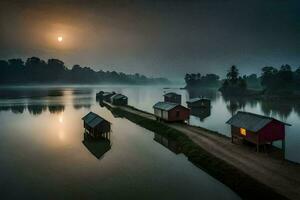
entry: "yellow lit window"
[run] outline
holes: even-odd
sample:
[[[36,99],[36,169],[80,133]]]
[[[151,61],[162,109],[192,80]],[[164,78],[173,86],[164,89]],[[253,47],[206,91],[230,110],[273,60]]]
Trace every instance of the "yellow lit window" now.
[[[246,136],[246,129],[242,128],[240,128],[240,134]]]

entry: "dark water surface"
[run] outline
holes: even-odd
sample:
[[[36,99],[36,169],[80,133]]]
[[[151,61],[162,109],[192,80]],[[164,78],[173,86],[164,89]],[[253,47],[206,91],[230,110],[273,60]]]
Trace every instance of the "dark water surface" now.
[[[179,152],[174,142],[162,137],[132,123],[126,119],[116,118],[105,108],[101,108],[95,99],[95,94],[101,87],[76,87],[66,87],[0,88],[0,175],[1,199],[63,199],[67,198],[78,199],[182,199],[240,199],[237,195],[228,188],[189,162],[185,156]],[[151,112],[153,103],[160,98],[163,93],[163,87],[101,86],[108,91],[113,90],[128,95],[130,104]],[[81,118],[90,111],[95,112],[112,122],[112,132],[110,136],[110,141],[101,141],[96,144],[91,142],[84,137]],[[220,105],[222,100],[217,100],[213,106]],[[178,91],[184,94],[184,98],[188,97],[185,91]],[[211,126],[212,122],[208,121],[207,125]],[[195,123],[200,118],[194,118]]]

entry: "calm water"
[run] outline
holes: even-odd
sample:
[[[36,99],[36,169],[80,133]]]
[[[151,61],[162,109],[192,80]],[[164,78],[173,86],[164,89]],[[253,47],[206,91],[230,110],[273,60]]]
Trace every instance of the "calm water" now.
[[[181,199],[185,198],[192,199],[240,199],[237,195],[228,188],[189,162],[185,156],[176,150],[176,144],[162,137],[132,123],[125,119],[116,118],[105,108],[101,108],[95,100],[95,94],[101,87],[51,87],[47,88],[0,88],[0,132],[1,136],[0,145],[0,183],[2,199],[18,199],[22,198],[49,199],[82,199],[87,198],[92,199]],[[97,143],[93,143],[84,138],[81,117],[91,110],[112,122],[112,132],[110,136],[110,141],[101,141]],[[150,111],[154,102],[161,98],[163,87],[130,87],[106,86],[102,88],[108,91],[113,90],[129,95],[129,103],[143,109]],[[165,147],[167,143],[172,145],[171,150]],[[183,91],[178,91],[184,94],[184,99],[189,95]],[[208,116],[207,125],[213,125]],[[198,123],[199,119],[195,118],[193,123]],[[216,105],[221,104],[221,100],[217,100]]]

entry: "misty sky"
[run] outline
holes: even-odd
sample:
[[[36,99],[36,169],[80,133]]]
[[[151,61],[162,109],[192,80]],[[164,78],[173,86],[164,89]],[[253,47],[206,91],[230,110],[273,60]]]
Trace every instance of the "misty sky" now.
[[[63,60],[69,68],[75,64],[94,67],[94,69],[113,70],[129,73],[140,73],[152,76],[162,76],[174,78],[182,78],[186,72],[215,73],[224,75],[228,67],[234,64],[240,68],[241,73],[260,73],[260,69],[267,65],[278,66],[288,63],[295,68],[300,66],[300,1],[294,0],[254,0],[244,1],[238,0],[182,1],[172,1],[162,0],[158,1],[113,0],[109,1],[75,0],[28,0],[24,1],[8,0],[0,0],[0,59],[6,59],[14,57],[26,58],[32,56],[37,56],[44,59],[57,58]],[[56,38],[60,35],[64,36],[63,42],[59,43]]]

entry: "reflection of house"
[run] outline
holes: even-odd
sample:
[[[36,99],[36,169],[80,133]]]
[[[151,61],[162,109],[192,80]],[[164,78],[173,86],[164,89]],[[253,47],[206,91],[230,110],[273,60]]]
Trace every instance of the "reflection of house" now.
[[[98,115],[92,112],[90,112],[81,119],[84,121],[84,125],[85,131],[86,132],[91,136],[95,138],[98,137],[100,137],[102,135],[110,132],[110,122],[109,122]]]
[[[161,119],[163,120],[172,122],[173,121],[184,121],[188,119],[190,114],[190,110],[187,108],[179,104],[167,102],[158,102],[153,106],[154,110],[154,115],[155,115],[157,119]]]
[[[207,107],[205,108],[211,107],[211,103],[209,99],[205,98],[193,98],[187,101],[187,105],[189,108],[194,107]]]
[[[111,149],[111,144],[108,136],[107,138],[101,137],[100,139],[96,140],[95,140],[88,135],[86,134],[84,134],[84,139],[82,142],[84,145],[89,151],[91,153],[97,158],[100,159],[105,153]]]
[[[257,145],[257,150],[259,150],[259,145],[270,143],[274,141],[281,140],[284,147],[285,133],[285,125],[290,125],[280,121],[273,118],[252,113],[240,111],[225,123],[231,124],[231,128],[232,142],[234,138],[241,138]]]
[[[100,91],[100,92],[96,94],[96,98],[101,101],[105,101],[110,102],[112,96],[116,94],[115,92],[106,92]]]
[[[200,119],[202,122],[203,120],[211,115],[211,108],[209,107],[192,107],[191,110],[191,115],[201,118]]]
[[[177,94],[173,92],[168,93],[164,94],[164,101],[166,102],[170,102],[174,103],[181,104],[181,95]]]
[[[179,145],[178,144],[175,140],[172,140],[159,134],[155,133],[154,140],[162,145],[166,147],[176,154],[180,153],[180,149],[181,150]]]
[[[124,95],[120,94],[116,94],[114,95],[110,98],[110,102],[114,105],[127,105],[128,103],[128,97]]]

